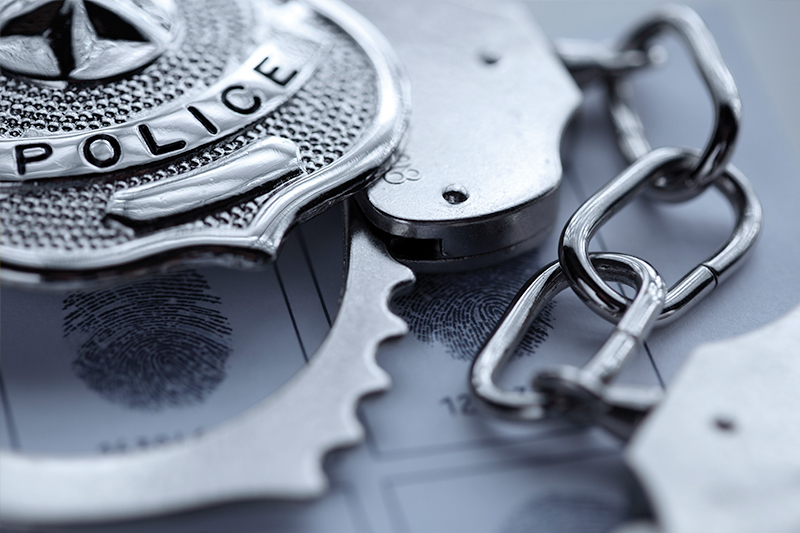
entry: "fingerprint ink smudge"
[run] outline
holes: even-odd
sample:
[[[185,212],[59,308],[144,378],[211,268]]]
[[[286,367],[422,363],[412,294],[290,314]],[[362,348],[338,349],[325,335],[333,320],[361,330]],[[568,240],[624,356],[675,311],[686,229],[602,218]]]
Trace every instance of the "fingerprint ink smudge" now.
[[[183,270],[102,290],[72,293],[64,299],[64,337],[76,339],[79,344],[71,369],[91,389],[110,402],[139,410],[159,410],[196,404],[205,400],[225,378],[226,362],[231,352],[231,330],[227,318],[220,313],[221,299],[213,294],[205,278],[194,270]]]
[[[458,360],[472,360],[485,342],[520,288],[538,269],[535,251],[494,267],[458,273],[419,275],[413,291],[395,299],[394,304],[395,311],[407,321],[411,330],[419,340],[430,344],[442,343],[449,355]],[[516,353],[530,355],[546,340],[553,325],[554,302],[546,305],[524,337]]]

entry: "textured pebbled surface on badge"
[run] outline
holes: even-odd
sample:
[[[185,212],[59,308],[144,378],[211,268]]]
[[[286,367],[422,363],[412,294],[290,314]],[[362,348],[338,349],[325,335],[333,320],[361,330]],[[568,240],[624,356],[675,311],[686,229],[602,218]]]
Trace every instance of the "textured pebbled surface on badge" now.
[[[366,21],[343,5],[333,1],[214,0],[13,0],[0,7],[0,246],[5,280],[31,284],[94,279],[190,258],[240,266],[273,259],[288,228],[359,188],[391,157],[403,136],[408,118],[407,87],[388,45]]]

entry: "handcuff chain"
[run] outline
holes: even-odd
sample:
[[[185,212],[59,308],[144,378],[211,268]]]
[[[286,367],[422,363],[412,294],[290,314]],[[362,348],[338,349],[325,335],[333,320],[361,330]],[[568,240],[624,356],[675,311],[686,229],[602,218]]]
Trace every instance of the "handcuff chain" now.
[[[708,294],[736,268],[752,248],[760,232],[763,217],[759,199],[746,178],[730,163],[741,120],[741,102],[737,87],[708,28],[696,12],[685,6],[670,5],[660,8],[634,27],[616,49],[602,43],[559,41],[555,47],[575,79],[582,84],[598,79],[607,86],[609,111],[617,134],[619,148],[631,165],[586,201],[572,216],[564,228],[559,243],[559,260],[537,272],[522,288],[472,366],[472,388],[485,406],[494,412],[515,419],[538,419],[547,416],[561,416],[602,425],[614,433],[626,439],[644,416],[660,399],[661,390],[609,385],[632,350],[644,341],[654,323],[663,324],[676,320]],[[714,255],[690,271],[665,294],[660,292],[660,301],[643,314],[640,302],[644,286],[664,287],[660,275],[646,261],[619,253],[590,254],[587,246],[599,227],[641,192],[658,201],[681,202],[692,199],[713,184],[733,206],[737,219],[732,236]],[[641,120],[627,99],[627,76],[634,71],[660,62],[660,54],[649,42],[666,28],[676,31],[688,46],[715,104],[715,127],[702,153],[680,147],[652,149],[646,138]],[[604,348],[582,369],[563,366],[539,372],[533,381],[534,392],[515,392],[503,390],[493,381],[545,301],[569,285],[585,304],[605,319],[622,325],[633,313],[644,327],[635,330],[616,351]],[[607,282],[616,281],[639,287],[639,293],[633,301],[612,289]],[[606,368],[606,373],[595,375],[598,368]],[[645,270],[653,275],[641,277]],[[620,325],[611,338],[618,335]]]
[[[653,150],[646,137],[641,119],[629,101],[630,87],[626,78],[631,72],[662,62],[664,54],[649,43],[667,28],[675,31],[687,46],[713,100],[715,115],[714,128],[700,158],[691,169],[682,169],[677,173],[661,176],[651,187],[649,195],[659,200],[679,202],[694,198],[714,182],[723,172],[733,153],[742,118],[742,104],[736,84],[710,31],[698,14],[688,6],[666,5],[656,10],[633,27],[617,47],[613,48],[604,43],[564,41],[556,47],[567,67],[580,84],[599,79],[607,85],[609,113],[616,131],[620,151],[630,164]]]
[[[730,202],[737,216],[736,228],[727,243],[713,256],[691,271],[672,287],[659,320],[661,324],[675,320],[703,298],[738,265],[754,244],[761,228],[762,212],[758,198],[746,178],[728,163],[732,155],[741,120],[741,100],[734,80],[709,29],[694,9],[679,5],[666,5],[657,9],[629,30],[616,48],[617,60],[611,60],[599,53],[596,68],[587,68],[590,57],[577,62],[574,55],[565,58],[570,71],[591,72],[608,87],[609,110],[622,153],[631,165],[584,203],[572,216],[563,230],[559,245],[559,259],[572,288],[590,308],[605,318],[614,321],[626,310],[630,300],[612,289],[601,279],[589,260],[586,252],[590,239],[600,226],[641,191],[657,201],[680,202],[694,198],[711,185],[715,185]],[[642,123],[626,96],[627,75],[636,68],[617,68],[633,52],[644,54],[649,60],[640,59],[638,65],[643,67],[656,62],[650,41],[667,28],[675,31],[687,45],[712,97],[715,107],[715,124],[710,138],[700,156],[690,150],[675,148],[652,149],[645,136]],[[598,49],[607,49],[607,45],[598,45]]]

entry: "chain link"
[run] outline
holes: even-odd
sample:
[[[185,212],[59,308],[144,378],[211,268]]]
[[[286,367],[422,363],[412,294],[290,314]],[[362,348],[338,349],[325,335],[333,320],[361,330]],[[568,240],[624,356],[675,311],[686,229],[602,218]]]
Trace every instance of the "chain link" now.
[[[696,167],[699,157],[688,149],[674,148],[661,148],[650,152],[632,164],[582,205],[572,216],[563,230],[559,244],[559,259],[572,288],[592,310],[607,320],[614,321],[627,310],[630,300],[612,289],[601,277],[589,259],[588,248],[590,240],[600,227],[623,207],[655,182],[661,176]],[[713,183],[731,203],[737,218],[734,229],[728,240],[718,251],[679,280],[669,291],[658,321],[663,324],[676,320],[707,295],[737,267],[756,242],[761,229],[762,213],[758,198],[746,178],[730,164],[721,176]]]
[[[724,61],[711,32],[696,12],[685,6],[669,5],[661,8],[633,28],[619,48],[620,53],[637,50],[646,50],[653,39],[665,30],[672,30],[678,34],[691,52],[692,58],[705,83],[714,103],[715,121],[713,130],[700,158],[690,170],[676,174],[663,176],[653,183],[651,195],[664,201],[683,201],[697,196],[717,179],[724,170],[732,156],[741,122],[742,105],[738,90],[732,75]],[[638,115],[629,102],[625,78],[613,75],[606,78],[609,86],[609,108],[622,152],[631,163],[651,151]]]
[[[631,29],[618,47],[584,41],[557,41],[556,48],[578,84],[601,80],[608,89],[608,106],[621,151],[631,165],[585,202],[566,223],[559,244],[559,261],[545,267],[524,285],[473,364],[471,384],[481,402],[494,412],[510,418],[529,420],[557,416],[599,424],[626,439],[661,396],[661,390],[609,385],[633,350],[644,341],[654,323],[665,324],[678,319],[736,269],[754,245],[761,230],[763,216],[759,199],[746,178],[730,163],[741,120],[741,103],[736,85],[711,34],[700,17],[689,7],[670,5],[657,10]],[[658,201],[681,202],[695,197],[712,185],[728,200],[736,214],[735,228],[727,242],[712,256],[689,272],[666,293],[657,271],[645,261],[620,253],[589,254],[588,243],[600,227],[626,204],[643,193]],[[634,71],[660,63],[664,56],[651,41],[666,29],[676,32],[688,47],[715,104],[715,124],[711,137],[702,152],[677,147],[652,149],[639,116],[629,103],[627,77]],[[549,299],[569,285],[587,306],[605,319],[618,324],[617,331],[584,369],[563,366],[539,372],[533,381],[534,391],[517,392],[501,389],[494,380],[537,314]],[[610,280],[638,287],[637,295],[632,301],[609,287]]]
[[[622,254],[594,253],[589,258],[605,280],[627,284],[637,289],[637,293],[631,304],[619,318],[615,330],[603,346],[584,368],[561,366],[539,374],[534,382],[534,391],[508,391],[496,385],[495,378],[521,340],[530,325],[550,299],[570,285],[561,265],[557,260],[543,268],[529,280],[518,294],[500,321],[494,332],[473,363],[471,383],[474,391],[493,412],[505,418],[520,420],[535,420],[562,415],[581,421],[596,421],[605,410],[606,386],[619,372],[627,359],[641,344],[652,328],[664,304],[666,288],[662,278],[652,266],[639,258]],[[611,393],[621,396],[617,390]]]

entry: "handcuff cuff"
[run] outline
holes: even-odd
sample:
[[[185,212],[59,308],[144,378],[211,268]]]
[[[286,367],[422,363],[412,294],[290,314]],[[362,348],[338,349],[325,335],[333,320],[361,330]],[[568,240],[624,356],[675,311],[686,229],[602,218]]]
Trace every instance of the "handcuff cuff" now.
[[[638,25],[619,48],[562,41],[555,56],[543,39],[537,43],[538,69],[548,69],[550,90],[537,110],[549,138],[540,139],[536,189],[527,181],[513,194],[499,187],[480,190],[480,176],[464,185],[440,170],[430,179],[414,179],[398,158],[410,113],[408,85],[388,44],[366,21],[340,4],[327,1],[275,3],[255,0],[238,2],[237,8],[254,15],[255,35],[269,39],[228,62],[239,64],[202,91],[176,94],[161,114],[130,113],[136,98],[107,101],[127,111],[105,120],[85,111],[67,132],[36,116],[4,131],[2,163],[3,277],[20,285],[61,287],[109,281],[186,260],[241,266],[274,258],[288,229],[381,177],[368,191],[347,205],[347,273],[340,311],[329,335],[309,365],[280,390],[250,410],[206,434],[146,451],[99,458],[57,458],[0,451],[0,515],[11,522],[47,524],[127,519],[254,497],[306,498],[321,495],[327,483],[320,464],[328,450],[360,441],[363,431],[355,416],[356,403],[365,394],[387,389],[390,380],[374,361],[379,343],[406,330],[387,305],[394,290],[413,281],[413,272],[396,260],[418,269],[467,268],[533,248],[552,226],[560,174],[559,143],[564,126],[578,103],[578,91],[558,60],[560,56],[578,82],[599,80],[608,85],[610,111],[629,167],[580,207],[563,230],[558,259],[526,284],[475,361],[471,382],[477,395],[492,411],[525,421],[554,415],[597,424],[627,439],[660,398],[660,391],[609,384],[654,324],[676,319],[727,276],[753,246],[762,225],[759,201],[746,179],[729,164],[742,112],[737,90],[708,30],[693,10],[677,6],[663,8]],[[642,191],[658,200],[683,201],[713,185],[721,191],[737,212],[737,226],[727,244],[667,292],[658,272],[644,260],[617,253],[588,254],[588,243],[597,228]],[[688,45],[716,103],[716,126],[703,154],[676,148],[650,149],[637,116],[624,95],[626,73],[650,64],[649,41],[664,28],[675,29]],[[89,53],[66,70],[60,58],[47,68],[23,59],[41,54],[40,43],[10,41],[8,28],[37,14],[38,4],[17,1],[3,7],[1,36],[12,51],[1,68],[11,72],[11,90],[30,107],[23,90],[49,97],[87,79],[95,82],[83,91],[121,85],[133,96],[143,89],[128,81],[159,66],[160,53],[177,62],[176,43],[183,45],[200,17],[189,4],[148,11],[162,31],[139,31],[150,45],[130,71],[110,72]],[[532,392],[503,391],[492,380],[543,304],[569,285],[593,311],[618,325],[608,342],[584,369],[561,367],[539,373]],[[66,2],[79,38],[114,51],[93,28],[86,2]],[[638,294],[631,303],[607,285],[609,281],[636,286]],[[14,134],[32,128],[56,130],[52,137]],[[114,14],[135,21],[124,2]],[[403,148],[414,159],[414,131]],[[414,117],[413,128],[420,128],[425,116]]]

